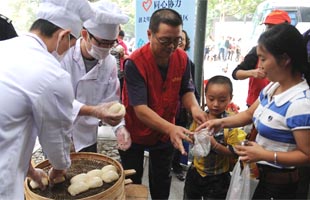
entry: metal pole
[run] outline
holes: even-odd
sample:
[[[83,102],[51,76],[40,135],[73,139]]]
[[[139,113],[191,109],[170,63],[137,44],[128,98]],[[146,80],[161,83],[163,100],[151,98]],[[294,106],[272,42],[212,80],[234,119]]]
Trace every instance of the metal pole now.
[[[201,105],[204,105],[204,100],[203,102],[204,96],[203,89],[203,70],[204,54],[205,38],[206,28],[207,12],[207,8],[208,0],[197,0],[196,9],[197,10],[196,17],[196,29],[195,33],[194,54],[195,74],[195,82],[197,89],[200,93],[202,101],[201,100]]]

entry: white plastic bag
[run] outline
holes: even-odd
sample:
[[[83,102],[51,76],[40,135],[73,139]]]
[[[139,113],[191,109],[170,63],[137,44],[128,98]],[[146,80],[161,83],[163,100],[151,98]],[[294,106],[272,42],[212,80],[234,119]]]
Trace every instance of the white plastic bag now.
[[[232,175],[230,185],[226,196],[226,200],[237,200],[235,199],[249,200],[252,198],[251,185],[250,169],[249,164],[243,164],[243,170],[241,167],[241,162],[239,159],[232,172]]]
[[[208,130],[207,129],[203,129],[198,132],[194,134],[194,144],[191,150],[193,155],[193,156],[198,157],[205,157],[209,154],[211,145],[210,140],[210,134]]]

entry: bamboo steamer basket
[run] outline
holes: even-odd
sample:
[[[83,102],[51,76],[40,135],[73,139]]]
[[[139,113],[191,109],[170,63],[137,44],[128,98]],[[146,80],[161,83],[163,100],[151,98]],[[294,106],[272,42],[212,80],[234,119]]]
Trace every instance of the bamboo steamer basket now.
[[[71,167],[67,171],[66,178],[66,182],[55,185],[53,188],[48,187],[46,190],[42,191],[38,189],[33,190],[29,185],[30,180],[27,178],[24,183],[25,193],[25,200],[36,200],[67,199],[94,200],[110,199],[117,200],[122,200],[126,198],[125,191],[125,174],[121,164],[117,161],[107,156],[101,154],[95,153],[82,152],[78,153],[70,153],[71,161]],[[114,165],[117,169],[118,173],[120,176],[118,180],[114,182],[108,184],[104,183],[102,187],[91,189],[85,192],[79,194],[75,196],[71,196],[67,191],[67,189],[70,184],[70,179],[75,175],[81,173],[85,173],[93,169],[100,169],[104,166],[109,164]],[[40,168],[47,172],[51,167],[50,163],[46,160],[45,160],[35,166],[36,168]]]

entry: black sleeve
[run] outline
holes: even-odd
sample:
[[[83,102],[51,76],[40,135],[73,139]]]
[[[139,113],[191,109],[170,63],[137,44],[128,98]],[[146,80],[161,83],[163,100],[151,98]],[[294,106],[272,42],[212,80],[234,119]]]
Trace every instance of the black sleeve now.
[[[257,46],[253,47],[245,57],[243,61],[234,69],[232,73],[232,77],[236,80],[238,80],[238,78],[236,76],[237,71],[240,70],[250,70],[255,69],[256,65],[258,61],[258,57],[256,51],[256,47]]]
[[[198,101],[199,104],[200,102],[200,91],[198,91],[196,86],[195,83],[195,65],[190,59],[190,63],[192,79],[194,80],[194,85],[195,89],[194,93],[197,101]]]
[[[183,75],[181,83],[181,88],[179,94],[182,97],[185,93],[190,92],[194,92],[195,88],[195,87],[193,79],[191,72],[191,62],[189,58],[188,59],[185,72]]]
[[[126,60],[124,64],[124,70],[125,74],[126,86],[128,91],[128,95],[129,103],[132,106],[143,105],[147,105],[147,90],[145,82],[143,78],[140,74],[135,64],[130,60]]]

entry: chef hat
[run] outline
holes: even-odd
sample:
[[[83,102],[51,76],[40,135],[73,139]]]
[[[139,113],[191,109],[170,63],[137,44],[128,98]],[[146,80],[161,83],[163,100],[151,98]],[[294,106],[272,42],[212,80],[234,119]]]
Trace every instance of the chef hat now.
[[[117,37],[119,32],[119,28],[120,24],[124,24],[128,22],[129,19],[127,15],[123,14],[118,6],[114,3],[109,2],[102,0],[97,2],[91,3],[91,5],[93,9],[96,13],[96,15],[84,22],[84,27],[92,34],[97,37],[101,39],[110,40],[115,40]]]
[[[73,36],[77,38],[80,36],[80,32],[83,26],[83,22],[90,18],[94,13],[87,0],[42,0],[39,7],[37,17],[39,19],[44,19],[58,26],[63,29],[70,29]]]

